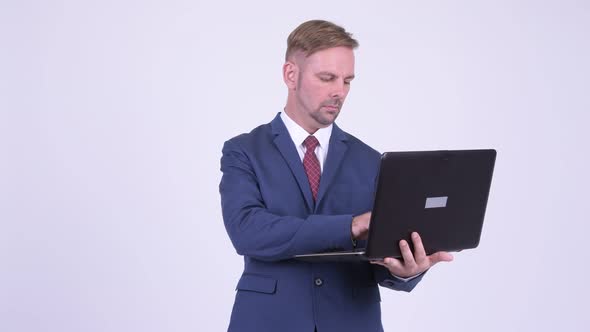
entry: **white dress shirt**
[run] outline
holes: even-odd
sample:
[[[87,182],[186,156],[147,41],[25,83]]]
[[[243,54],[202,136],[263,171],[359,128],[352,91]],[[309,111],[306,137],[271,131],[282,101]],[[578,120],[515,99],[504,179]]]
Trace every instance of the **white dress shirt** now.
[[[281,112],[280,116],[287,129],[294,144],[297,148],[298,154],[302,162],[307,148],[303,145],[304,140],[311,135],[288,116],[285,112]],[[329,147],[329,142],[331,135],[333,126],[331,123],[328,127],[319,129],[312,135],[319,141],[319,145],[316,148],[315,152],[320,164],[320,171],[323,172],[323,170]]]

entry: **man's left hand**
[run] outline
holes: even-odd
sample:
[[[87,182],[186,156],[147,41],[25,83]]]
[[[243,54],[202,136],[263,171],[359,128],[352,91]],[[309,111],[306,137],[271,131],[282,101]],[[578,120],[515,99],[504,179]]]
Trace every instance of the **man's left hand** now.
[[[422,273],[434,265],[440,262],[449,262],[453,260],[453,256],[447,252],[437,252],[427,256],[421,239],[417,232],[413,232],[411,235],[412,241],[414,245],[414,253],[412,253],[409,245],[405,240],[401,240],[399,244],[403,260],[391,257],[387,257],[382,261],[373,261],[370,263],[381,265],[387,268],[392,275],[403,278],[413,277]]]

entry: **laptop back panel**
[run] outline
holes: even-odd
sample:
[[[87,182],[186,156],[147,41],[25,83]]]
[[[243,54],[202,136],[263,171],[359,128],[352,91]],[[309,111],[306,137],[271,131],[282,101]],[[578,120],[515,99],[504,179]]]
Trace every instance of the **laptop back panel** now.
[[[369,258],[400,257],[399,240],[406,239],[411,246],[410,233],[416,231],[421,235],[427,254],[439,251],[455,251],[477,247],[479,243],[496,155],[496,150],[459,150],[457,151],[388,152],[382,155],[381,169],[378,180],[366,254]]]

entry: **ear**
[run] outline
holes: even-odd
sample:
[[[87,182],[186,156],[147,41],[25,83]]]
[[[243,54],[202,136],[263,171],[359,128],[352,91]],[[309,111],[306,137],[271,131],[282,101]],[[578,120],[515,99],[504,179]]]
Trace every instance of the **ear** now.
[[[285,83],[290,90],[295,90],[297,85],[297,81],[299,73],[299,69],[298,67],[294,62],[290,61],[286,61],[284,65],[283,66],[283,78]]]

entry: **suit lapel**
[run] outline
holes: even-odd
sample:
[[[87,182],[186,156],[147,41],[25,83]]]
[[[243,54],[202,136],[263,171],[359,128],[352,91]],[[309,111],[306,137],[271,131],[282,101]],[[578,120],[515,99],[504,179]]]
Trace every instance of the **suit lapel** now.
[[[306,173],[301,160],[295,146],[287,129],[278,114],[271,123],[271,127],[274,138],[274,143],[289,166],[302,192],[308,207],[312,211],[314,207],[313,198]],[[321,183],[320,185],[320,191],[321,189]]]
[[[320,204],[336,174],[348,149],[347,138],[344,132],[334,123],[330,140],[328,152],[325,164],[322,172],[317,200],[316,207]]]

